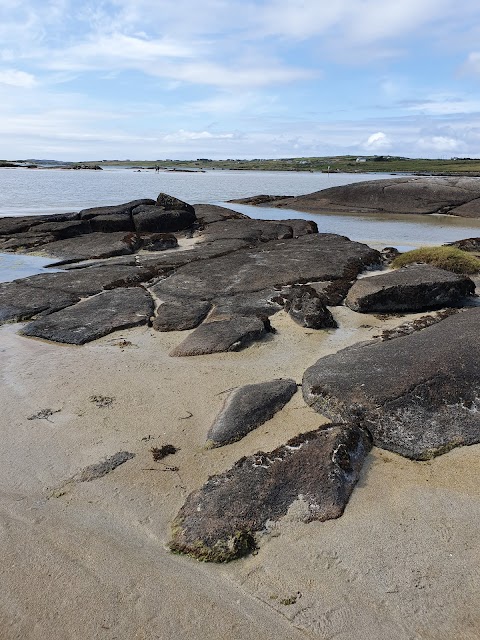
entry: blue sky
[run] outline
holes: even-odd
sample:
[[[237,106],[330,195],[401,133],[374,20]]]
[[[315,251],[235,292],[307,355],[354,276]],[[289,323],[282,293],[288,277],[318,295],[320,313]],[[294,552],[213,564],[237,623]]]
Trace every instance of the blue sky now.
[[[395,154],[413,157],[480,157],[480,3],[476,0],[220,0],[13,0],[0,0],[0,158],[31,158],[86,159],[239,158],[310,156],[337,154]]]

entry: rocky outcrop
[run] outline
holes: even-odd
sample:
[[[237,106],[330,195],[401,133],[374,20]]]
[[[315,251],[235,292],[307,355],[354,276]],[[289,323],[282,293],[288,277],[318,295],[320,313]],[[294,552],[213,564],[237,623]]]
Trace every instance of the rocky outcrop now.
[[[20,331],[23,335],[40,338],[57,342],[81,345],[117,330],[124,329],[147,324],[153,312],[153,302],[151,297],[143,288],[136,287],[125,289],[116,289],[104,292],[74,305],[36,320],[27,325]]]
[[[315,213],[336,212],[356,212],[365,213],[374,212],[420,214],[428,214],[439,213],[471,218],[480,218],[480,179],[468,177],[411,177],[369,181],[330,188],[302,196],[284,198],[273,195],[269,201],[262,200],[263,196],[257,196],[241,202],[248,204],[258,204],[263,205],[267,202],[270,207],[286,208]]]
[[[31,251],[45,255],[62,258],[64,262],[107,258],[120,255],[127,255],[137,251],[143,246],[148,250],[160,250],[166,248],[172,248],[177,245],[170,239],[168,246],[151,237],[153,234],[177,232],[191,227],[196,221],[195,211],[191,205],[165,194],[159,194],[157,201],[150,199],[141,199],[113,206],[96,207],[82,210],[76,213],[0,219],[0,251]]]
[[[473,295],[475,291],[475,285],[470,278],[428,265],[412,265],[380,275],[362,278],[356,281],[351,288],[346,298],[346,304],[353,310],[361,313],[419,311],[457,305],[467,296]]]
[[[274,416],[291,398],[297,392],[297,385],[295,381],[290,379],[279,379],[258,384],[248,385],[234,389],[226,398],[222,407],[214,422],[210,428],[207,437],[207,444],[212,447],[219,447],[239,440],[256,428]]]
[[[252,220],[223,208],[198,204],[203,218],[197,221],[194,207],[161,193],[157,201],[139,200],[112,207],[86,209],[76,214],[63,214],[0,224],[4,240],[21,243],[27,234],[36,251],[60,258],[50,266],[64,267],[69,271],[59,274],[48,274],[0,286],[0,321],[24,320],[52,314],[48,322],[48,339],[75,342],[77,334],[65,331],[64,320],[70,314],[58,312],[106,289],[123,288],[143,284],[159,303],[153,323],[154,328],[161,331],[195,329],[171,354],[181,356],[236,350],[264,337],[271,329],[269,318],[286,304],[294,320],[308,327],[333,326],[333,320],[323,303],[338,304],[353,280],[366,266],[380,261],[379,253],[364,245],[333,234],[317,234],[315,224],[300,219],[288,225],[274,221]],[[193,249],[186,251],[163,251],[178,244],[176,236],[169,234],[157,234],[153,229],[161,228],[165,220],[177,228],[190,224],[188,235],[195,234],[198,241]],[[309,283],[312,289],[302,289],[302,297],[291,298],[294,285]],[[26,335],[47,326],[46,321],[24,331]],[[71,313],[89,312],[85,300]],[[94,322],[94,329],[85,335],[88,340],[101,333]],[[105,332],[116,331],[116,324],[106,319]],[[131,224],[134,231],[114,231]],[[101,296],[95,304],[108,301],[107,296]]]
[[[351,241],[345,237],[332,234],[312,234],[293,239],[263,243],[253,250],[245,249],[217,258],[203,261],[201,270],[195,263],[181,267],[169,278],[160,282],[152,289],[157,296],[193,297],[209,300],[222,296],[241,295],[274,287],[280,288],[286,285],[324,281],[330,282],[347,278],[354,279],[365,267],[381,260],[379,253],[365,245]]]
[[[322,521],[338,517],[342,514],[355,485],[366,456],[370,448],[370,440],[364,431],[344,425],[334,425],[298,436],[270,453],[259,452],[251,456],[240,459],[230,470],[210,478],[202,488],[190,494],[174,522],[171,549],[206,561],[225,562],[248,554],[257,547],[257,535],[269,525],[281,519],[295,503],[303,510],[302,519],[306,522],[315,520]]]
[[[457,446],[480,443],[480,371],[478,364],[480,349],[478,338],[480,327],[480,307],[460,312],[416,333],[384,342],[369,342],[353,346],[321,359],[306,371],[303,381],[303,393],[306,402],[316,410],[334,421],[355,422],[369,429],[375,445],[414,459],[425,460],[441,454]]]

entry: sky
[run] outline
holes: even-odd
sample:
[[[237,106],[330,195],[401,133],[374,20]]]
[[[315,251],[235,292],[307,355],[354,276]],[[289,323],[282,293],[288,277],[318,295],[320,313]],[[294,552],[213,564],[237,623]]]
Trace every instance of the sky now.
[[[76,0],[0,0],[0,159],[50,158],[67,160],[124,159],[269,158],[340,155],[394,155],[437,158],[480,157],[480,1],[474,0]]]

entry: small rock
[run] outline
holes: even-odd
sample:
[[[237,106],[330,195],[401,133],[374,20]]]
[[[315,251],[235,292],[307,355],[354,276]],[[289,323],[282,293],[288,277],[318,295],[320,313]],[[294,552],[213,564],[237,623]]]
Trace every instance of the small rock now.
[[[233,390],[226,399],[222,408],[208,432],[207,439],[209,445],[215,447],[231,443],[241,439],[247,434],[274,416],[291,398],[297,392],[297,385],[295,381],[290,379],[280,379],[257,384],[247,385]]]
[[[115,470],[117,467],[134,458],[135,454],[125,451],[117,453],[103,461],[99,463],[91,465],[82,470],[78,475],[73,478],[76,482],[89,482],[100,478]]]
[[[211,304],[206,301],[200,301],[193,299],[186,299],[182,302],[166,302],[160,305],[157,310],[157,315],[153,321],[153,328],[158,331],[181,331],[195,328],[202,322],[209,312],[211,308]]]
[[[285,309],[294,321],[301,326],[315,329],[336,328],[338,325],[331,313],[322,300],[322,298],[313,287],[305,286],[294,286],[286,296]]]
[[[196,329],[179,345],[170,352],[170,356],[193,356],[220,352],[237,351],[262,338],[266,335],[265,323],[255,317],[233,316],[225,319],[204,323]]]

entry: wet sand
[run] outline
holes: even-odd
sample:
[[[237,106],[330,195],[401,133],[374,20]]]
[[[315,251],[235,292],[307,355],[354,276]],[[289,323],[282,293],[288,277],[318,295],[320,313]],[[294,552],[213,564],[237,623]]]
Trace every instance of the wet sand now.
[[[332,309],[341,329],[318,332],[298,327],[282,311],[271,319],[278,333],[242,352],[187,358],[169,358],[168,351],[182,340],[186,332],[158,333],[144,327],[111,335],[82,347],[63,346],[17,336],[18,324],[0,327],[1,406],[0,488],[0,639],[5,640],[132,640],[237,640],[317,638],[321,639],[476,640],[480,637],[480,583],[478,534],[480,522],[479,446],[458,449],[430,462],[416,463],[374,448],[343,516],[334,522],[302,524],[299,504],[264,536],[257,554],[226,565],[203,564],[167,551],[170,524],[189,492],[199,487],[210,475],[227,469],[241,456],[277,447],[291,437],[320,425],[324,420],[304,404],[300,391],[274,418],[239,442],[213,451],[204,449],[207,430],[221,405],[225,390],[235,386],[285,376],[301,381],[304,370],[322,356],[364,339],[421,314],[383,321],[338,307]],[[68,481],[86,467],[120,451],[130,451],[136,456],[108,475],[91,482]],[[149,448],[169,443],[180,449],[162,462],[154,462]],[[94,395],[112,399],[105,407],[91,399]],[[49,408],[45,418],[28,419]]]

